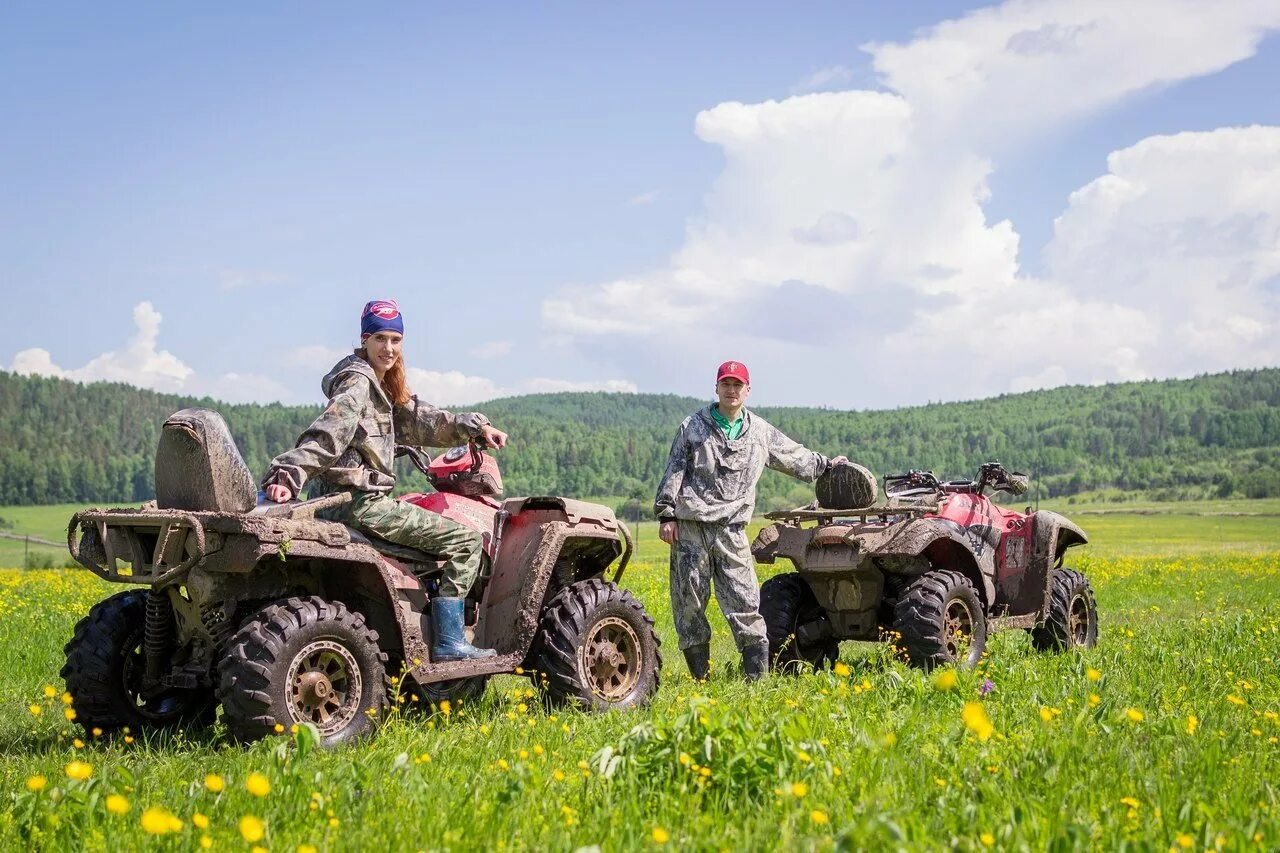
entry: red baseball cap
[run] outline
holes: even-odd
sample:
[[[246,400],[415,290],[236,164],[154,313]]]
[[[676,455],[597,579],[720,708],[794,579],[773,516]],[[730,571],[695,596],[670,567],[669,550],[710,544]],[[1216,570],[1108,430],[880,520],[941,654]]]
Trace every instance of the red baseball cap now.
[[[721,380],[729,377],[738,379],[745,384],[750,385],[750,377],[748,369],[743,363],[736,361],[728,361],[719,366],[716,379],[717,383]]]

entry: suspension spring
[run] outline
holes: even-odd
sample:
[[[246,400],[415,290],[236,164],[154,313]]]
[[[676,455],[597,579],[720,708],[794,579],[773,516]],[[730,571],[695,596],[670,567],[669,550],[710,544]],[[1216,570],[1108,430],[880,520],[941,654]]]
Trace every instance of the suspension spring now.
[[[145,681],[150,684],[156,684],[168,668],[174,633],[174,615],[167,594],[158,590],[152,590],[147,599],[144,637]]]

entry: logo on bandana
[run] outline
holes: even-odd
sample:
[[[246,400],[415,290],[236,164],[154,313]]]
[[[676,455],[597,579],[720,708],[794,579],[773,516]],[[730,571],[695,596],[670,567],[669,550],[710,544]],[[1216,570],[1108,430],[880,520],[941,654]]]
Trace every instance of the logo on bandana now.
[[[366,310],[366,315],[371,313],[381,319],[386,320],[390,320],[395,318],[399,315],[398,306],[394,301],[378,301],[370,303]]]

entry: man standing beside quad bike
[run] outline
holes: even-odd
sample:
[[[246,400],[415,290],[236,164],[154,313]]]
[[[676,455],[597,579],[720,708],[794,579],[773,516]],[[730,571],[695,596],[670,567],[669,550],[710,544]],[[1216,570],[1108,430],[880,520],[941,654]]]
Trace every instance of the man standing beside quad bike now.
[[[768,667],[769,648],[764,621],[760,613],[760,594],[745,529],[754,511],[757,484],[766,466],[811,483],[830,468],[848,463],[843,455],[830,459],[799,444],[744,406],[751,391],[749,371],[743,363],[729,360],[718,367],[715,389],[718,401],[685,418],[679,428],[654,502],[662,540],[671,546],[670,573],[672,609],[677,635],[691,675],[698,681],[708,677],[711,631],[705,613],[712,585],[742,657],[743,674],[749,681],[762,678]]]
[[[404,546],[448,557],[438,595],[431,599],[435,636],[431,657],[440,660],[458,660],[495,656],[493,649],[477,649],[464,639],[464,598],[477,577],[481,557],[482,535],[458,522],[391,498],[397,435],[407,444],[436,447],[480,438],[488,447],[502,448],[508,438],[479,413],[454,414],[420,402],[407,388],[402,352],[403,320],[395,301],[374,300],[366,304],[361,315],[361,348],[337,363],[321,382],[330,403],[301,436],[293,449],[274,458],[262,484],[270,501],[289,502],[314,477],[311,494],[348,491],[351,501],[321,515]]]

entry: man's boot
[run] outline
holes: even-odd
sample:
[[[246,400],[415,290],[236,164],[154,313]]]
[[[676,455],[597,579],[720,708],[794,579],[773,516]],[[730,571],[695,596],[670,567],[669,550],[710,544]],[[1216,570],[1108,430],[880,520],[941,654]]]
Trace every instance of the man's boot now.
[[[431,649],[431,657],[433,661],[450,661],[492,657],[498,653],[493,649],[485,649],[474,647],[466,640],[464,632],[464,599],[456,597],[436,597],[431,602],[434,642]]]
[[[706,681],[709,671],[709,644],[703,643],[682,650],[691,676],[695,681]]]
[[[744,678],[749,681],[761,680],[765,675],[768,667],[768,645],[767,643],[750,646],[742,650],[742,662]]]

